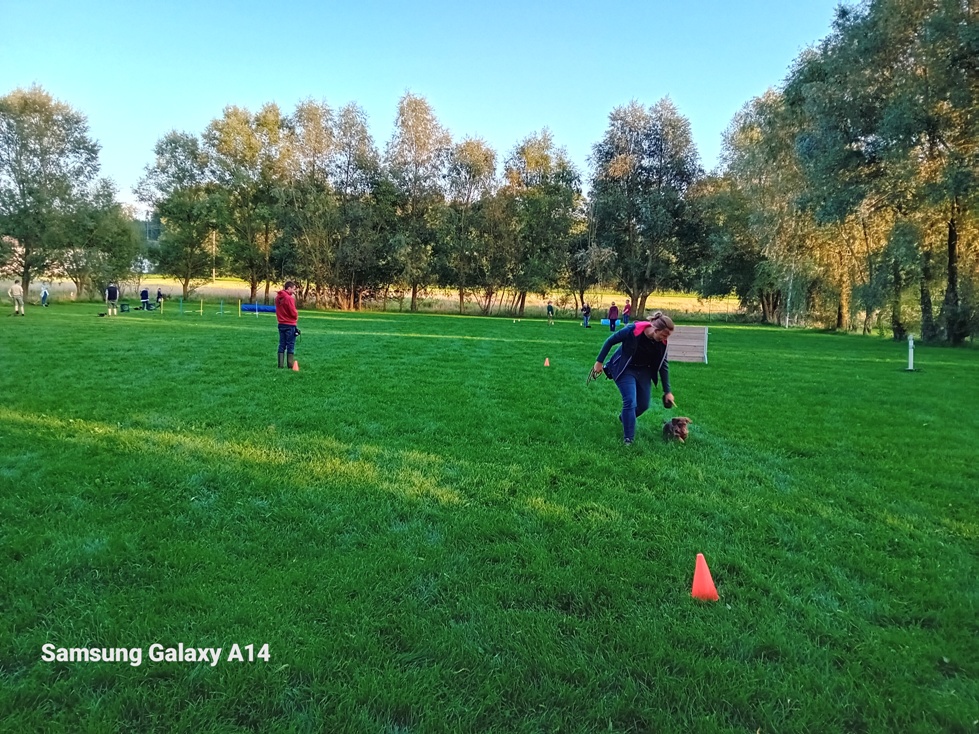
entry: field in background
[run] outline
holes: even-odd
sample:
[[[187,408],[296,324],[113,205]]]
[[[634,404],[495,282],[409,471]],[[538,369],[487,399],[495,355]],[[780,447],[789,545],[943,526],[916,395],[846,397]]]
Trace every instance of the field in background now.
[[[652,295],[647,302],[647,311],[660,310],[683,317],[721,320],[739,317],[742,311],[736,297],[700,299],[694,294],[661,293]],[[239,301],[248,302],[249,290],[247,283],[233,278],[219,278],[195,289],[190,300],[217,302],[224,300],[228,308],[236,307]],[[525,314],[527,318],[545,317],[548,297],[556,303],[556,314],[559,319],[577,319],[581,316],[575,309],[573,298],[563,294],[541,297],[536,294],[528,294]],[[420,297],[419,311],[427,313],[458,314],[458,293],[450,290],[430,289]],[[171,302],[179,301],[182,291],[180,284],[175,280],[149,275],[140,282],[150,290],[151,300],[155,300],[156,291],[159,287]],[[621,307],[625,301],[625,295],[596,290],[585,295],[593,307],[593,319],[603,318],[613,299]],[[373,301],[365,303],[365,311],[405,312],[410,308],[410,296],[399,300],[392,298],[387,301]],[[69,281],[45,281],[53,299],[63,301],[74,301],[75,286]],[[138,291],[130,284],[124,287],[124,299],[138,303]],[[32,283],[29,302],[39,302],[42,281]],[[466,315],[479,315],[479,306],[471,300],[464,305]],[[0,292],[4,294],[12,281],[0,281]],[[259,302],[264,303],[265,290],[263,285],[259,290]],[[495,304],[490,315],[500,315],[501,308]],[[270,303],[274,296],[278,285],[270,290]]]
[[[614,384],[584,380],[606,332],[565,323],[382,313],[301,313],[298,373],[275,369],[276,329],[272,315],[179,315],[173,310],[96,318],[92,304],[57,305],[0,321],[0,441],[0,719],[10,731],[719,732],[974,732],[979,708],[979,522],[975,513],[979,475],[979,354],[973,349],[918,348],[915,373],[905,373],[906,346],[878,339],[731,325],[711,327],[709,365],[677,363],[671,373],[680,413],[694,419],[688,444],[662,444],[658,426],[670,414],[656,405],[640,419],[636,446],[622,447]],[[270,645],[270,662],[99,664],[42,662],[41,646],[65,647]],[[711,605],[689,598],[695,554],[704,552],[722,599]]]

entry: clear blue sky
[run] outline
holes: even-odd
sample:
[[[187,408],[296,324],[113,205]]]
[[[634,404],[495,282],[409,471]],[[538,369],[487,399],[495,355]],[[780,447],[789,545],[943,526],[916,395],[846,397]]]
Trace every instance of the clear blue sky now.
[[[154,143],[172,129],[198,134],[231,103],[253,110],[273,100],[288,114],[302,98],[324,100],[336,108],[352,101],[366,109],[377,146],[382,149],[392,132],[397,102],[407,89],[426,98],[455,140],[478,135],[496,149],[500,160],[524,137],[547,126],[585,174],[591,146],[603,136],[610,110],[634,99],[647,106],[668,95],[689,121],[705,168],[716,166],[723,131],[744,103],[782,81],[801,50],[828,35],[837,0],[656,0],[556,1],[510,0],[476,3],[443,0],[241,1],[0,0],[0,95],[36,83],[88,116],[92,136],[101,143],[102,173],[117,182],[120,200],[133,201],[131,189],[151,159]]]

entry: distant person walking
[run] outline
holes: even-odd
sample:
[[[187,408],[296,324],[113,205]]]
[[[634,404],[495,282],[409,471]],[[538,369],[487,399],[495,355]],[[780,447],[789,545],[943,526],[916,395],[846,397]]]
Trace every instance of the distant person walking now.
[[[554,307],[552,301],[548,299],[547,306],[547,318],[549,326],[553,325],[554,317]]]
[[[631,311],[631,301],[628,299],[626,299],[625,304],[622,310],[622,324],[626,325],[630,323]]]
[[[295,282],[286,280],[282,290],[278,291],[274,300],[279,334],[278,359],[278,368],[287,366],[292,369],[295,359],[294,355],[296,338],[298,331],[297,325],[298,315],[295,300]]]
[[[156,301],[158,309],[164,300],[164,296],[161,288],[158,288],[156,296]]]
[[[610,325],[610,329],[613,333],[616,329],[616,322],[619,317],[619,310],[614,301],[612,301],[609,309],[608,310],[608,318]]]
[[[583,303],[582,309],[582,313],[583,323],[584,328],[590,328],[589,322],[591,313],[591,307],[587,303]]]
[[[145,311],[149,310],[149,291],[147,287],[143,287],[140,292],[141,307]]]
[[[12,300],[14,307],[14,316],[18,315],[25,316],[26,314],[24,308],[24,292],[19,280],[15,280],[13,284],[8,290],[8,295]]]
[[[116,283],[112,282],[108,286],[105,292],[105,298],[107,309],[107,315],[112,316],[117,315],[117,309],[120,291],[119,287]]]
[[[41,296],[41,303],[42,307],[48,307],[49,292],[47,286],[42,285]]]

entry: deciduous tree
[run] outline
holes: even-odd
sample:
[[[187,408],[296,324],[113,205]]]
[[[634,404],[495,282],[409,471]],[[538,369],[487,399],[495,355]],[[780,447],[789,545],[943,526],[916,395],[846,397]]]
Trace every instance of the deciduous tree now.
[[[591,183],[597,243],[616,252],[617,281],[635,305],[637,316],[643,313],[648,295],[656,289],[682,286],[690,274],[684,272],[683,249],[694,243],[691,213],[688,209],[687,192],[700,174],[697,152],[692,139],[689,121],[681,115],[669,99],[664,99],[647,109],[636,102],[614,109],[609,117],[609,126],[602,140],[593,147],[592,160],[595,172]]]
[[[67,217],[79,201],[83,201],[97,178],[99,145],[90,138],[86,118],[68,105],[55,99],[37,85],[26,89],[18,89],[0,99],[0,240],[6,239],[8,246],[0,250],[1,266],[19,275],[26,293],[33,278],[48,271],[57,264]]]

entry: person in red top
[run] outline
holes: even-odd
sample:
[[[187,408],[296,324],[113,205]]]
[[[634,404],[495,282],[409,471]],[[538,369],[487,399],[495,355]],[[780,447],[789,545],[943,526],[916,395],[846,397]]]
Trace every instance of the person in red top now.
[[[279,332],[278,367],[282,368],[287,365],[292,369],[295,358],[294,354],[296,337],[299,331],[297,327],[298,314],[295,301],[295,282],[286,280],[282,290],[278,291],[274,301]]]
[[[608,310],[608,318],[611,332],[615,333],[616,329],[616,323],[619,317],[619,310],[614,301],[612,301],[609,309]]]

